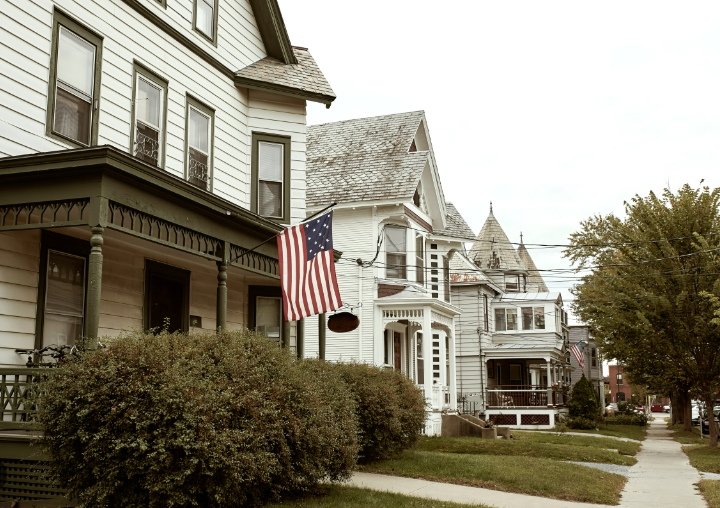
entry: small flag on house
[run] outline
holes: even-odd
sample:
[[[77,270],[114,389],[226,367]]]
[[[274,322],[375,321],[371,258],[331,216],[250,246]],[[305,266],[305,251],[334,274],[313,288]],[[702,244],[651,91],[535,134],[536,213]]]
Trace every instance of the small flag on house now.
[[[323,215],[287,229],[277,235],[284,318],[286,322],[295,321],[310,316],[324,313],[338,309],[342,304],[335,273],[332,234],[332,211]]]
[[[584,369],[584,353],[583,355],[584,346],[583,342],[579,341],[574,345],[570,347],[571,351],[575,357],[581,369]]]

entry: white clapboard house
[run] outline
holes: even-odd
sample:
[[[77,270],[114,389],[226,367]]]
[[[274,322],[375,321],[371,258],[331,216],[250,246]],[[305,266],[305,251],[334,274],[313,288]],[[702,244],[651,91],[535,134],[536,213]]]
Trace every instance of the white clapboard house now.
[[[308,50],[291,44],[276,0],[0,0],[0,369],[0,429],[32,429],[32,407],[22,405],[27,357],[15,350],[79,343],[92,347],[100,337],[115,336],[126,330],[161,328],[193,333],[200,330],[257,328],[292,348],[295,325],[282,323],[276,242],[252,249],[284,228],[305,219],[306,101],[330,104],[336,97]],[[23,449],[0,443],[0,459],[21,460]],[[10,483],[0,481],[0,497],[14,496]],[[17,480],[34,467],[28,460],[14,474]],[[38,480],[23,487],[29,500]]]
[[[483,414],[498,424],[521,428],[549,428],[554,426],[557,415],[566,413],[562,385],[570,380],[572,368],[569,362],[567,316],[560,293],[550,292],[522,240],[516,248],[510,241],[495,217],[491,207],[490,213],[468,254],[456,253],[450,260],[452,301],[463,312],[456,320],[457,383],[463,411]]]
[[[326,331],[326,358],[330,360],[365,362],[401,371],[421,387],[432,410],[425,429],[427,434],[439,434],[441,430],[441,412],[456,410],[455,319],[461,312],[450,297],[449,259],[454,251],[464,251],[464,243],[475,238],[473,233],[454,207],[445,200],[424,112],[405,113],[308,126],[307,177],[307,210],[309,214],[337,201],[334,213],[334,246],[344,254],[335,266],[343,302],[359,317],[359,327],[343,334]],[[305,356],[318,355],[318,326],[316,317],[307,319]]]

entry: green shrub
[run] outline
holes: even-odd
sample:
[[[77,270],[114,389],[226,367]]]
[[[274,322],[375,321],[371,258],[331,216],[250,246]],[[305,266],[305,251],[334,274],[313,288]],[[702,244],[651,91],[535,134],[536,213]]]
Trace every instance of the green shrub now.
[[[597,393],[592,384],[583,374],[580,380],[573,386],[572,395],[568,403],[569,413],[569,417],[580,417],[594,421],[599,414],[600,406]]]
[[[605,419],[605,423],[610,424],[635,425],[643,426],[647,425],[647,416],[643,413],[637,413],[632,415],[620,414],[614,417]]]
[[[566,425],[571,429],[584,430],[593,430],[597,428],[597,424],[595,420],[587,418],[580,416],[574,417],[568,417],[565,421]]]
[[[356,460],[358,449],[354,399],[337,371],[318,361],[299,362],[262,336],[236,332],[217,335],[147,334],[137,333],[107,341],[108,347],[83,356],[80,360],[65,364],[50,377],[40,401],[40,417],[44,432],[43,445],[53,458],[53,476],[84,506],[131,507],[250,506],[309,490],[323,480],[338,481],[349,477]]]
[[[336,368],[353,393],[356,405],[360,450],[360,461],[367,462],[390,458],[397,455],[403,450],[413,446],[419,437],[426,418],[426,403],[421,390],[410,380],[399,372],[358,363],[336,363]]]
[[[618,408],[615,414],[622,415],[632,416],[636,414],[635,411],[636,405],[632,403],[622,401],[617,403]]]

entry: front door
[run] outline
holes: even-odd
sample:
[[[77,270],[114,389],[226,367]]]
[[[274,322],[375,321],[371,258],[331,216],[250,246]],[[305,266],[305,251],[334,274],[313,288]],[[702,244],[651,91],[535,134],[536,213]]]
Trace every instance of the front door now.
[[[402,366],[401,357],[401,332],[394,332],[393,348],[394,354],[394,366],[396,370],[401,370]]]
[[[183,332],[188,332],[189,272],[181,269],[155,262],[147,261],[146,266],[146,329],[153,329],[158,332],[166,328],[171,333],[178,331]]]

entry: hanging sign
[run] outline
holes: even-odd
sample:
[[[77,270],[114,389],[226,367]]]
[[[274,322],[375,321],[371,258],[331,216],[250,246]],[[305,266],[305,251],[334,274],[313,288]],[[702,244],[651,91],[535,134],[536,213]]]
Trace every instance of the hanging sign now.
[[[337,333],[345,333],[354,330],[359,326],[360,320],[357,316],[349,312],[342,312],[333,315],[328,318],[327,325],[330,330]]]

